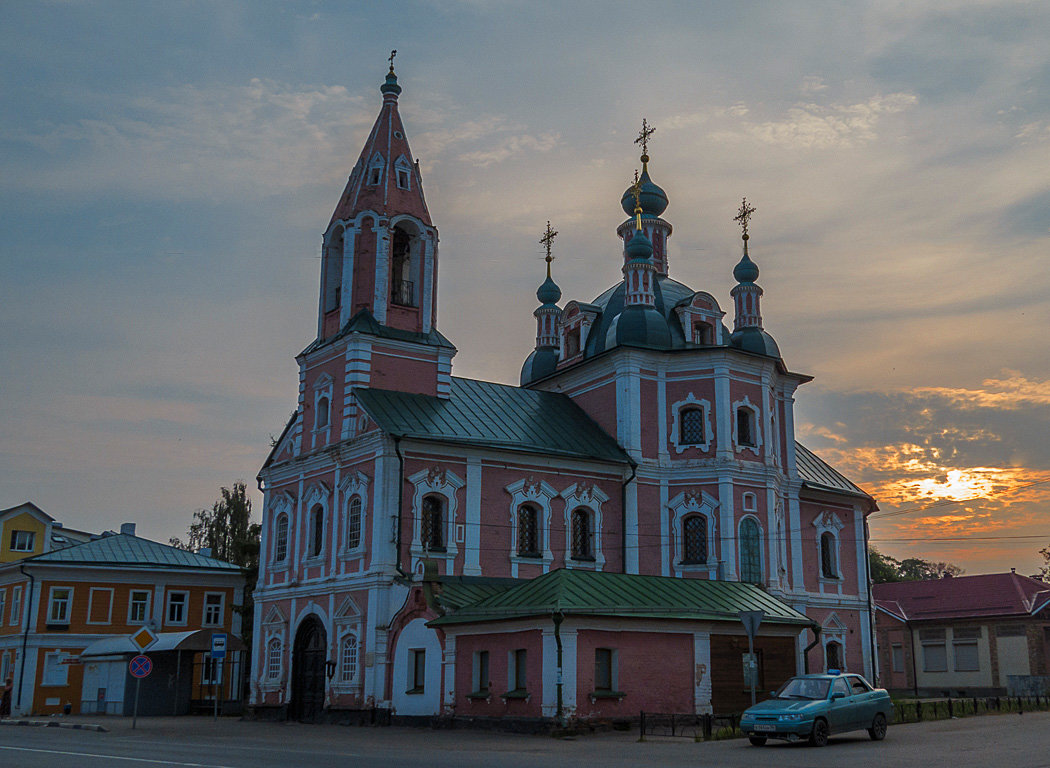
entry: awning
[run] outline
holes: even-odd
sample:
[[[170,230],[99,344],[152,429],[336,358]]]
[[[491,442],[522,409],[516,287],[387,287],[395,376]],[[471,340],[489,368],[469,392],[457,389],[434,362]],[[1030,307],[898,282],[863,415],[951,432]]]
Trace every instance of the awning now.
[[[158,641],[144,653],[152,654],[160,652],[185,650],[194,651],[211,651],[211,636],[217,632],[207,629],[190,631],[158,633]],[[92,643],[80,654],[80,658],[89,657],[114,656],[143,653],[131,640],[127,634],[100,639]],[[227,651],[240,651],[247,650],[244,642],[234,634],[227,633]]]

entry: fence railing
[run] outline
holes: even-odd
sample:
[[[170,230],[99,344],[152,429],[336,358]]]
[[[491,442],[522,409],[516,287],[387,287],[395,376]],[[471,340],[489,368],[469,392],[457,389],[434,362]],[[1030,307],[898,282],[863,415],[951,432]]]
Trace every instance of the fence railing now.
[[[648,736],[673,736],[709,740],[722,731],[732,733],[736,731],[740,715],[735,713],[726,715],[675,713],[657,713],[641,711],[639,725],[641,738]]]

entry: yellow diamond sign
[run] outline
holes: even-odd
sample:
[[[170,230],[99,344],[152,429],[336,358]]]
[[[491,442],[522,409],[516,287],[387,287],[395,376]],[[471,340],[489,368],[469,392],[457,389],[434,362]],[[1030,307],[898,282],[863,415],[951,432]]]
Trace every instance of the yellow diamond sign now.
[[[147,626],[143,626],[130,636],[130,640],[140,652],[146,650],[157,642],[159,636]]]

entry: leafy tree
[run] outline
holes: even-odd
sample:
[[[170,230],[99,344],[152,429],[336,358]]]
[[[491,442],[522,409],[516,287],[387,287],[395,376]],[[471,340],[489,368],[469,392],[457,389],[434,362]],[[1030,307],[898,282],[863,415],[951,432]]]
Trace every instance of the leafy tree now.
[[[869,571],[873,583],[887,583],[896,582],[901,580],[898,571],[900,563],[895,558],[881,554],[875,547],[869,547]]]
[[[904,581],[934,580],[947,576],[957,576],[964,573],[964,569],[951,563],[930,561],[920,558],[912,557],[899,561],[892,557],[882,554],[873,547],[869,547],[869,561],[871,577],[874,583],[886,583]]]

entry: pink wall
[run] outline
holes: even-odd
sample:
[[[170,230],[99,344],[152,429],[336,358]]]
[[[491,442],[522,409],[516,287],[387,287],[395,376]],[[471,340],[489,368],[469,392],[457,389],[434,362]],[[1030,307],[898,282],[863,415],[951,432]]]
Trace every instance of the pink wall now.
[[[353,295],[353,304],[350,310],[350,315],[354,317],[360,309],[367,309],[371,311],[374,297],[376,261],[376,235],[373,231],[376,222],[370,217],[363,217],[361,223],[361,227],[355,238],[354,258]]]
[[[371,362],[371,371],[369,386],[375,388],[409,392],[436,396],[437,388],[437,358],[425,361],[405,358],[394,349],[385,349],[377,343],[373,348]]]
[[[458,637],[456,643],[455,701],[457,716],[502,717],[539,717],[542,713],[542,638],[540,629]],[[508,686],[510,654],[518,649],[526,649],[526,688],[529,694],[529,699],[504,699],[500,696],[508,691]],[[489,651],[489,666],[490,696],[486,699],[470,699],[469,694],[473,692],[473,674],[474,654],[478,651]]]

